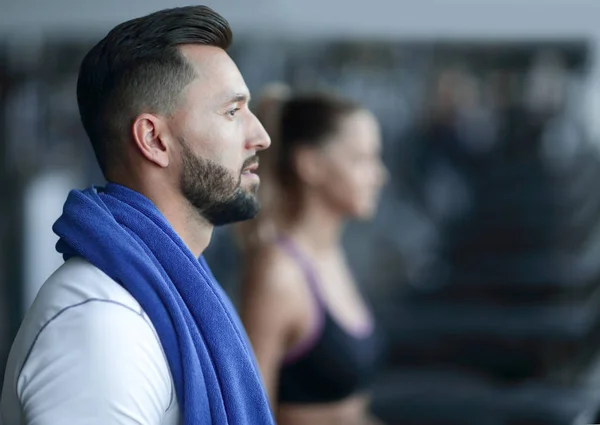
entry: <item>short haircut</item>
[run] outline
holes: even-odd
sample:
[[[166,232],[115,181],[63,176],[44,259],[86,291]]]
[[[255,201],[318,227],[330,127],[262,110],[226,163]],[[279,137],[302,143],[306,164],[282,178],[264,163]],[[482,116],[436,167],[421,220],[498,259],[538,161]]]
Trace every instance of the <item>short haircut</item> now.
[[[226,50],[232,42],[231,28],[224,18],[206,6],[189,6],[163,10],[122,23],[110,31],[107,36],[94,46],[82,60],[77,83],[77,98],[82,124],[92,144],[100,168],[106,177],[108,169],[122,158],[123,143],[128,139],[134,119],[142,112],[170,115],[174,112],[181,99],[182,90],[196,78],[196,73],[180,51],[179,45],[194,44],[218,47]]]

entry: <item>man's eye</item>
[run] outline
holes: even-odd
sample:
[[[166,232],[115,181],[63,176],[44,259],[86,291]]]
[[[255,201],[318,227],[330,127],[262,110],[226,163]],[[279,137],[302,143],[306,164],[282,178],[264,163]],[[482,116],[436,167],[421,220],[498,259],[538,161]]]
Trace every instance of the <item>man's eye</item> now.
[[[228,115],[232,117],[236,115],[235,114],[241,109],[239,108],[235,108],[227,112]]]

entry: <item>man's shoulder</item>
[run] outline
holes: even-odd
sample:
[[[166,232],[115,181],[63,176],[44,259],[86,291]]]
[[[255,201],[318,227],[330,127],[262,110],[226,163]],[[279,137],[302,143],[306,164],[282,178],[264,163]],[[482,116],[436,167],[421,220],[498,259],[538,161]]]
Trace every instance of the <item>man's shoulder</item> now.
[[[119,284],[97,267],[82,258],[74,257],[66,262],[54,272],[42,286],[31,307],[32,311],[42,310],[57,314],[57,310],[92,300],[104,300],[118,303],[137,311],[141,311],[141,307],[134,297],[130,294]]]
[[[28,310],[22,322],[11,351],[20,361],[24,361],[28,352],[42,333],[49,327],[63,326],[64,317],[69,316],[70,325],[67,330],[72,333],[85,333],[87,328],[92,329],[108,326],[106,314],[121,321],[121,329],[126,332],[130,323],[133,327],[140,326],[140,317],[144,319],[141,323],[152,327],[139,304],[124,288],[98,268],[82,258],[72,258],[66,262],[53,273],[41,287],[34,301]]]
[[[159,410],[165,409],[172,403],[173,393],[172,382],[162,348],[152,324],[135,299],[120,285],[96,267],[84,260],[75,258],[66,262],[45,282],[25,317],[11,350],[7,366],[2,400],[3,408],[11,414],[10,404],[18,405],[41,391],[78,389],[69,396],[74,400],[85,392],[75,382],[88,387],[84,395],[91,400],[102,400],[102,393],[109,388],[112,392],[125,391],[124,380],[141,380],[138,368],[142,368],[153,386],[145,391],[154,398],[143,402]],[[138,397],[146,397],[144,387],[140,389]],[[122,400],[127,400],[128,394],[121,394]],[[131,400],[132,405],[139,401]]]

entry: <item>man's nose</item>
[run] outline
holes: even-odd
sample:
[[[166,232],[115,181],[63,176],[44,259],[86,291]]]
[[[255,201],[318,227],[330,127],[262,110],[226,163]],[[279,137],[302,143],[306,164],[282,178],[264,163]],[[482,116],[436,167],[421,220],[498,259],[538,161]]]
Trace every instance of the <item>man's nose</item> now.
[[[250,126],[248,142],[249,142],[249,148],[259,151],[267,149],[271,144],[271,138],[267,132],[262,124],[254,114],[252,114],[252,122]]]

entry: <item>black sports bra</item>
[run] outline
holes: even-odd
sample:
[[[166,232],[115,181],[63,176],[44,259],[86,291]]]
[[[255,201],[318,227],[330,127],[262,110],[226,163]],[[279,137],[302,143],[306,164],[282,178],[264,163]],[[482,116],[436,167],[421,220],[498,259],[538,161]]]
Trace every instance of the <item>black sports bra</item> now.
[[[328,403],[342,400],[369,387],[378,367],[381,351],[381,343],[372,321],[363,330],[350,332],[341,327],[329,312],[318,291],[316,276],[312,267],[299,250],[287,239],[280,239],[279,244],[287,253],[295,259],[304,272],[306,279],[315,302],[314,321],[310,335],[302,341],[289,352],[280,371],[278,395],[280,404],[299,404]]]

